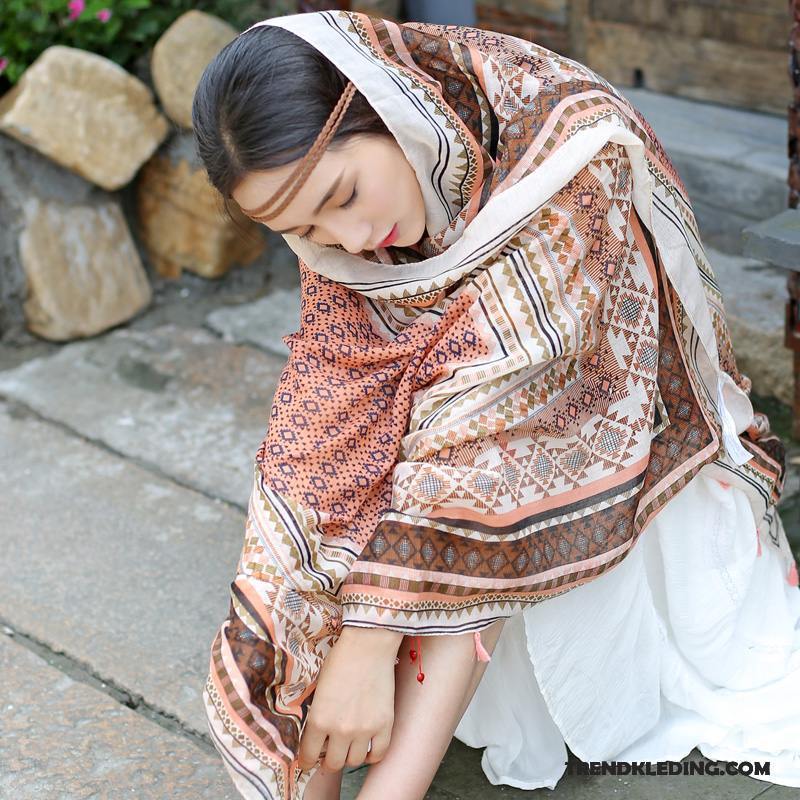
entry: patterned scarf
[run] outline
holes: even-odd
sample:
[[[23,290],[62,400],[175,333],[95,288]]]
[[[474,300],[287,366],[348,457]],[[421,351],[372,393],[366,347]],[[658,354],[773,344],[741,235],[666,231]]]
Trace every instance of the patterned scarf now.
[[[268,432],[257,454],[244,545],[231,591],[230,613],[213,642],[204,696],[212,738],[243,797],[298,800],[312,774],[296,767],[300,738],[322,662],[345,625],[381,626],[413,635],[471,633],[602,575],[626,557],[650,519],[702,469],[748,493],[761,541],[781,552],[788,582],[798,581],[794,560],[775,511],[784,478],[783,446],[749,402],[749,380],[736,369],[718,284],[706,257],[686,190],[647,122],[607,81],[580,64],[518,38],[470,28],[393,22],[347,12],[322,12],[265,20],[301,36],[333,62],[356,86],[388,125],[415,171],[424,196],[428,234],[418,248],[386,248],[366,258],[285,236],[301,262],[301,329],[284,339],[291,351],[274,397]]]

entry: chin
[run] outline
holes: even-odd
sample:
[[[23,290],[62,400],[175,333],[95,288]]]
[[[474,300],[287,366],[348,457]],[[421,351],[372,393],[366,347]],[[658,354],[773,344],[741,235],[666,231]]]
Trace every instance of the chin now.
[[[423,217],[410,231],[408,236],[402,237],[402,240],[399,240],[395,243],[400,246],[408,246],[415,245],[423,238],[425,231],[425,218]]]

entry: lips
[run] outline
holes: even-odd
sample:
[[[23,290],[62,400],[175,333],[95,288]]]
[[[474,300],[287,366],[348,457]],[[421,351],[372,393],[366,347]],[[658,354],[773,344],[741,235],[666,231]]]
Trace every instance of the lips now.
[[[377,247],[384,248],[389,246],[397,239],[398,233],[398,227],[396,223],[395,224],[385,239],[378,244]]]

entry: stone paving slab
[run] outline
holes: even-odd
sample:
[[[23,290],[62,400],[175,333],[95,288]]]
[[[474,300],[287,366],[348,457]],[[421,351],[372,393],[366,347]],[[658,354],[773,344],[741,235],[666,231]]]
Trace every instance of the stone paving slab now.
[[[130,797],[139,800],[198,800],[239,800],[218,757],[203,750],[184,737],[168,731],[84,683],[77,682],[7,636],[0,636],[0,732],[0,797],[16,800],[115,798]]]
[[[140,460],[200,491],[245,507],[250,494],[254,456],[266,432],[272,398],[285,360],[250,347],[225,343],[208,331],[167,325],[148,330],[119,329],[102,338],[72,343],[50,356],[34,359],[0,374],[0,394],[26,404],[40,414],[132,458]]]
[[[705,248],[720,287],[738,366],[752,380],[754,392],[764,396],[773,396],[790,405],[793,397],[793,372],[791,351],[784,347],[784,312],[787,295],[786,285],[787,273],[784,269],[766,264],[756,259],[727,254],[710,247]]]
[[[774,785],[758,796],[758,800],[800,800],[800,792],[797,788]]]
[[[189,729],[206,734],[201,694],[207,671],[211,640],[227,615],[229,583],[233,579],[244,533],[244,514],[164,479],[40,420],[18,418],[0,403],[0,573],[0,616],[16,629],[87,666],[95,675],[134,695],[141,695],[150,706],[174,716]]]
[[[670,148],[704,159],[733,163],[751,162],[763,170],[785,180],[787,175],[786,146],[787,126],[785,116],[758,112],[671,96],[643,89],[625,88],[622,92],[646,118],[669,153]],[[779,170],[775,155],[781,155],[783,160]]]
[[[726,312],[747,321],[752,327],[774,334],[783,335],[785,303],[788,297],[786,286],[788,271],[754,258],[727,254],[706,246],[706,252],[721,289]]]
[[[626,88],[624,93],[652,126],[685,185],[695,211],[704,241],[712,241],[719,248],[734,254],[742,253],[742,228],[779,213],[786,208],[788,163],[786,152],[786,120],[784,116],[761,113],[673,97],[642,89]]]
[[[743,155],[733,156],[730,161],[719,161],[710,156],[702,157],[665,144],[665,148],[688,192],[691,201],[702,200],[724,211],[725,215],[740,215],[752,219],[764,219],[780,213],[786,208],[788,190],[786,186],[786,174],[788,163],[784,155],[784,174],[778,177],[755,168],[755,162]]]
[[[142,698],[149,708],[175,718],[189,732],[206,734],[201,692],[207,671],[210,642],[227,613],[229,580],[233,577],[244,530],[243,514],[162,478],[4,403],[0,403],[0,572],[0,616],[25,634],[86,668],[91,675],[132,696]],[[9,775],[6,766],[0,767],[0,797],[120,797],[135,785],[138,797],[182,798],[184,794],[147,793],[153,774],[166,786],[162,773],[136,765],[155,756],[138,745],[138,718],[143,731],[153,728],[150,740],[156,753],[177,751],[169,733],[117,702],[45,665],[54,675],[40,681],[34,674],[27,686],[45,711],[50,705],[45,689],[75,687],[80,696],[97,695],[98,719],[127,719],[106,730],[87,716],[94,713],[92,702],[75,700],[75,707],[86,706],[85,716],[74,723],[85,735],[80,746],[68,740],[64,753],[92,752],[86,774],[80,777],[81,764],[74,763],[75,777],[67,781],[68,758],[56,758],[52,766],[31,756]],[[203,753],[187,740],[187,752],[197,752],[197,775],[208,778],[209,793],[187,794],[201,786],[178,758],[171,768],[177,777],[186,776],[186,796],[226,799],[229,782],[221,760]],[[0,732],[0,764],[21,759],[20,750],[48,752],[49,728],[40,726],[28,745],[9,745],[2,713],[8,700],[21,696],[2,668],[4,652],[0,649]],[[366,775],[365,769],[344,773],[341,800],[354,800]],[[98,794],[91,777],[95,775],[121,781],[113,793]],[[130,757],[126,762],[107,739],[116,727]],[[29,768],[37,772],[29,794],[15,792]],[[125,780],[127,769],[139,768],[141,786]],[[23,661],[42,660],[19,645],[13,644]],[[437,789],[428,794],[429,800],[451,800],[446,790]],[[68,794],[50,794],[51,781]]]
[[[217,309],[208,315],[206,324],[221,335],[225,341],[253,345],[288,359],[289,350],[280,337],[294,332],[300,328],[300,286],[289,287],[276,287],[266,295],[256,301],[236,306]]]
[[[199,690],[207,663],[207,646],[225,612],[227,587],[241,541],[241,515],[212,502],[74,437],[51,425],[0,405],[0,438],[5,444],[0,459],[0,527],[8,533],[0,543],[0,614],[43,641],[90,665],[97,674],[111,676],[117,685],[143,695],[147,703],[171,713],[193,730],[202,730]],[[524,796],[512,787],[491,787],[480,769],[480,753],[454,740],[428,795],[429,800],[442,800]],[[568,789],[576,781],[586,782],[594,797],[626,796],[631,792],[614,778],[566,776],[556,789],[572,800],[578,789]],[[365,772],[345,774],[343,799],[354,798]],[[764,789],[740,793],[726,783],[724,797],[751,797]],[[650,797],[660,791],[660,784],[632,796]],[[675,786],[668,796],[695,797],[695,793],[681,794]],[[44,473],[42,453],[53,468]],[[191,533],[187,534],[185,520],[194,518]],[[715,783],[702,790],[714,797]],[[109,534],[108,520],[118,521]],[[221,780],[227,779],[219,762]]]
[[[744,251],[755,257],[790,270],[800,269],[800,209],[788,209],[744,231]]]

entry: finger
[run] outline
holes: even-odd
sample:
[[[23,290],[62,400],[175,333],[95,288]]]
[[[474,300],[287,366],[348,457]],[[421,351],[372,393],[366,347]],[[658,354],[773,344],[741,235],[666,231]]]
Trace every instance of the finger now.
[[[349,737],[336,736],[334,737],[329,737],[327,752],[324,758],[322,765],[325,769],[335,773],[344,767],[351,741]]]
[[[315,726],[308,724],[312,721],[309,720],[301,736],[300,748],[298,754],[298,765],[303,771],[311,769],[321,757],[321,751],[325,742],[326,734],[324,730],[318,730]]]
[[[372,737],[372,746],[370,750],[366,755],[364,763],[369,764],[377,763],[382,760],[388,750],[391,739],[391,727],[387,731],[377,734]]]
[[[370,741],[369,737],[354,739],[349,748],[346,760],[346,765],[352,767],[356,767],[364,764],[370,745]]]

